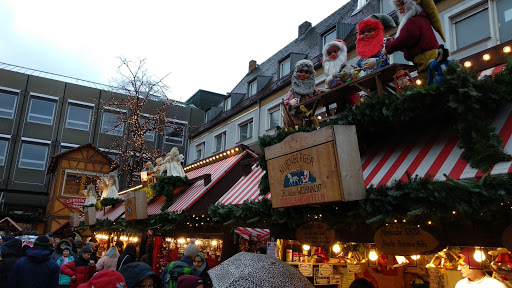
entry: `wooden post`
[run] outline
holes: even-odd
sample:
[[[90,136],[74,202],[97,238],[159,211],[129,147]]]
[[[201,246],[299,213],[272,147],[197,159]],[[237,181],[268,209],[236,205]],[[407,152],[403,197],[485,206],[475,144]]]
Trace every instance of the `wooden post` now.
[[[71,212],[70,215],[70,223],[71,227],[78,227],[79,225],[79,213],[77,213]]]
[[[85,210],[85,223],[87,226],[92,225],[94,225],[96,222],[96,211],[95,207],[86,207]]]
[[[147,202],[146,191],[134,191],[128,192],[126,197],[125,204],[125,219],[127,220],[144,219],[148,218],[147,209]]]

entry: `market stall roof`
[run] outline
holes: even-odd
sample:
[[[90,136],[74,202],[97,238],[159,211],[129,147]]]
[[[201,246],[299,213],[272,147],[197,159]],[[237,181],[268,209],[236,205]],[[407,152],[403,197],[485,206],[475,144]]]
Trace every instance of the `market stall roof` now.
[[[6,217],[1,220],[0,219],[0,223],[2,223],[6,221],[10,223],[13,226],[19,231],[20,231],[24,230],[13,220],[9,217]]]
[[[109,207],[98,211],[96,213],[96,219],[100,220],[104,220],[109,219],[107,220],[113,221],[120,217],[120,216],[124,214],[125,210],[125,202],[123,202],[113,207]],[[122,195],[120,195],[120,198],[124,200],[124,198],[126,194]]]
[[[259,195],[260,190],[259,185],[261,178],[266,172],[259,167],[258,164],[254,164],[251,169],[251,172],[247,176],[243,176],[227,193],[218,200],[216,204],[227,205],[232,205],[243,204],[243,202],[248,201],[252,202],[261,201],[262,198],[266,198],[271,199],[271,193],[269,193],[263,197],[264,196]]]
[[[391,185],[394,181],[400,179],[406,182],[408,173],[412,176],[424,177],[430,175],[434,176],[434,180],[445,180],[443,173],[454,179],[479,179],[485,174],[473,168],[464,160],[460,157],[463,151],[457,145],[459,138],[447,133],[434,133],[421,138],[382,148],[362,156],[362,166],[364,179],[366,188],[370,186]],[[492,124],[503,142],[505,153],[512,154],[512,114],[512,105],[508,105],[497,114]],[[491,175],[508,174],[512,173],[512,161],[497,163],[490,172]]]
[[[270,230],[268,229],[252,228],[240,227],[235,230],[235,232],[244,238],[248,240],[262,241],[265,240],[269,239],[270,235]]]
[[[496,74],[501,72],[504,68],[506,64],[502,64],[484,70],[479,72],[478,77],[479,80],[485,77],[486,76],[493,76]]]
[[[157,196],[149,200],[147,208],[148,215],[153,215],[161,213],[161,209],[164,204],[166,200],[164,196],[163,195]]]

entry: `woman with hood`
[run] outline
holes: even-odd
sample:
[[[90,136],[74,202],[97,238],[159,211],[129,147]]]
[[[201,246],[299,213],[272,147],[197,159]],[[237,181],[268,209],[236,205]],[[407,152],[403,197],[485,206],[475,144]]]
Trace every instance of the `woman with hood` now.
[[[116,271],[120,271],[123,266],[132,262],[136,262],[137,258],[136,257],[136,248],[134,244],[130,243],[128,244],[127,244],[123,252],[119,257],[117,261]]]
[[[194,274],[198,276],[202,279],[204,288],[210,288],[214,287],[209,276],[208,272],[209,268],[206,262],[205,254],[203,252],[199,252],[197,256],[195,258],[193,263],[194,267],[198,270]]]
[[[16,238],[12,238],[14,239],[9,240],[2,245],[2,249],[1,253],[2,259],[0,262],[0,288],[7,288],[7,281],[11,268],[13,267],[17,260],[21,258],[22,249],[22,241]]]
[[[111,270],[116,271],[117,261],[119,257],[119,254],[116,247],[112,245],[107,251],[104,255],[104,256],[99,259],[97,263],[97,269],[98,271],[103,270]]]
[[[141,262],[133,262],[123,266],[119,271],[123,276],[126,282],[126,288],[147,287],[153,287],[155,288],[160,287],[161,281],[160,279],[151,268],[150,266],[145,263]]]
[[[72,251],[71,253],[72,248],[68,246],[64,248],[63,247],[62,252],[63,256],[57,260],[57,264],[61,267],[66,264],[72,261],[74,261],[74,257],[72,256],[71,255]],[[71,280],[71,278],[65,274],[59,273],[59,287],[62,288],[68,288],[70,284]]]
[[[94,262],[90,258],[93,252],[91,248],[86,246],[81,249],[80,253],[77,258],[73,261],[69,262],[61,267],[61,273],[71,277],[70,287],[74,288],[83,283],[89,281],[96,271],[96,266]]]
[[[75,255],[72,250],[72,245],[68,240],[64,239],[63,239],[59,241],[59,242],[55,247],[55,249],[51,256],[51,259],[55,261],[56,261],[62,257],[63,255],[63,249],[67,247],[69,247],[71,248],[70,255],[74,257]]]

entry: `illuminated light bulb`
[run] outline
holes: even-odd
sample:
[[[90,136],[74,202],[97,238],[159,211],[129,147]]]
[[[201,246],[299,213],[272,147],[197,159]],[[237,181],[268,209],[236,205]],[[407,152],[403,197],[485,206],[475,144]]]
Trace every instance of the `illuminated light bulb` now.
[[[492,58],[491,57],[489,54],[484,54],[482,57],[483,60],[488,61]]]
[[[419,79],[416,80],[416,85],[419,86],[423,85],[422,84],[422,81]]]
[[[215,240],[214,240],[211,242],[212,246],[216,246],[217,245],[217,241]]]
[[[503,52],[506,53],[510,53],[512,50],[512,48],[510,46],[507,46],[503,47]]]
[[[219,155],[217,155],[216,157],[218,160],[219,156]]]
[[[235,148],[235,151],[239,151],[239,148]]]
[[[369,254],[369,260],[374,261],[376,261],[378,258],[378,256],[375,250],[373,249],[372,249]]]
[[[323,118],[321,116],[317,116],[317,119],[320,120]]]
[[[231,150],[231,153],[234,153],[234,150]]]
[[[197,240],[195,244],[199,246],[203,243],[202,242],[198,240],[198,242]]]
[[[339,244],[335,244],[332,248],[332,251],[337,254],[338,253],[341,251],[341,248]]]
[[[395,219],[394,222],[397,223],[399,221]]]
[[[302,247],[304,251],[309,251],[310,249],[310,245],[304,244]]]
[[[405,223],[406,221],[406,219],[405,219],[401,222]]]
[[[396,261],[397,259],[398,264],[402,264],[408,262],[404,256],[395,256]]]
[[[228,154],[230,154],[232,152],[228,150],[227,153]]]
[[[473,257],[477,262],[481,262],[486,259],[486,257],[483,251],[479,249],[475,249],[475,253],[474,253]]]
[[[412,254],[411,259],[416,260],[418,260],[420,257],[420,255],[413,255]]]
[[[431,225],[433,223],[430,221],[428,221],[428,224]]]
[[[225,153],[224,151],[223,156],[226,156],[226,152]]]
[[[472,66],[472,63],[469,61],[465,61],[464,63],[464,67],[468,68]]]
[[[456,212],[457,211],[452,211],[452,215],[453,213],[455,216]]]

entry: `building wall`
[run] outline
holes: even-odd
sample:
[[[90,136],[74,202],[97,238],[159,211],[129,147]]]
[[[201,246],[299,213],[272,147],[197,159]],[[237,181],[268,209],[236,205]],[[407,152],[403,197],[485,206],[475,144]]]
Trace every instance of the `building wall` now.
[[[12,71],[0,68],[0,93],[11,95],[15,97],[16,101],[12,115],[6,118],[5,112],[0,111],[0,144],[7,144],[7,149],[0,164],[0,194],[5,208],[25,209],[21,207],[45,207],[51,178],[45,173],[51,156],[86,143],[91,143],[110,154],[109,148],[112,142],[119,137],[101,133],[101,125],[103,117],[101,101],[107,101],[114,94],[110,91]],[[204,118],[204,111],[177,103],[168,107],[167,112],[168,118],[187,126],[187,132],[189,123],[202,123]],[[164,144],[164,137],[157,132],[155,140],[146,142],[148,149],[158,149],[163,153],[168,151],[175,146],[179,148],[181,153],[186,154],[186,133],[181,145],[173,144]],[[78,112],[86,114],[88,110],[90,114],[90,122],[77,123],[72,121]],[[36,153],[44,161],[28,162],[22,156]],[[158,102],[152,101],[144,113],[151,113],[152,109],[159,106]],[[25,166],[40,165],[35,168]]]

